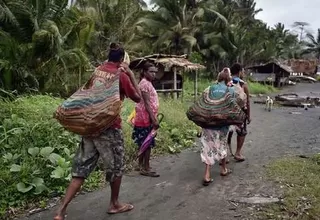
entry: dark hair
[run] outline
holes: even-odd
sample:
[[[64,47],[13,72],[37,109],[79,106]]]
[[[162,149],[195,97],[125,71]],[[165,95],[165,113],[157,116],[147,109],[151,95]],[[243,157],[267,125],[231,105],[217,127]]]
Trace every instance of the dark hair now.
[[[125,51],[124,50],[120,45],[115,43],[111,43],[110,46],[110,50],[108,56],[108,61],[113,62],[121,62],[125,55]]]
[[[154,67],[154,64],[150,63],[151,62],[146,62],[143,66],[143,72],[144,72],[148,71],[150,67]]]
[[[143,66],[142,71],[140,74],[140,82],[144,76],[144,73],[148,71],[150,67],[154,67],[154,64],[153,64],[149,62],[145,62]]]
[[[232,75],[238,75],[242,69],[242,68],[241,64],[237,63],[235,63],[235,65],[234,63],[230,69]]]

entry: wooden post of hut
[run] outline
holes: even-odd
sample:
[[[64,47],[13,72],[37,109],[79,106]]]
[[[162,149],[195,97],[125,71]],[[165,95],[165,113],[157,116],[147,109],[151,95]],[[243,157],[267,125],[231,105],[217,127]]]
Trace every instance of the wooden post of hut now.
[[[197,76],[198,78],[197,74],[198,76],[198,72],[199,71],[195,70],[194,77],[194,101],[195,103],[197,99],[198,87]]]
[[[173,97],[175,101],[177,98],[177,68],[175,67],[173,68],[174,72],[174,86],[173,84],[174,88]]]

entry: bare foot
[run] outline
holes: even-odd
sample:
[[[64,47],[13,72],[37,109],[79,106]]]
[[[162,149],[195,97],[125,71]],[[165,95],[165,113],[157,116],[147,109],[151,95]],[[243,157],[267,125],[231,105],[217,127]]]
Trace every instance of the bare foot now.
[[[233,172],[229,169],[225,169],[221,171],[220,174],[222,176],[227,176]]]
[[[115,207],[110,207],[108,211],[108,214],[117,214],[131,211],[134,207],[133,205],[129,204],[120,204],[122,205],[118,205]]]
[[[57,210],[56,217],[55,215],[54,220],[65,220],[66,216],[66,209],[63,209],[63,207],[61,207]]]
[[[60,210],[54,218],[54,220],[65,220],[66,214],[65,210],[64,212],[60,212]]]

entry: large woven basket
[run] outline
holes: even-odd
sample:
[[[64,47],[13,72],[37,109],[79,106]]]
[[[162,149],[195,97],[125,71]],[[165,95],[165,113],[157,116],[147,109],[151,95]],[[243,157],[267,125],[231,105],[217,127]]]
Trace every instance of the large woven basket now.
[[[241,124],[244,122],[246,115],[244,111],[242,111],[241,107],[237,104],[235,99],[231,95],[227,89],[225,93],[222,97],[218,98],[212,97],[210,91],[213,87],[208,87],[202,94],[198,100],[189,108],[186,114],[189,120],[193,121],[197,125],[204,128],[208,127],[221,126]]]
[[[110,127],[120,114],[122,102],[120,98],[119,79],[119,74],[105,72],[98,69],[96,69],[88,82],[60,105],[56,111],[54,116],[64,128],[74,133],[85,136],[88,135],[95,135]]]

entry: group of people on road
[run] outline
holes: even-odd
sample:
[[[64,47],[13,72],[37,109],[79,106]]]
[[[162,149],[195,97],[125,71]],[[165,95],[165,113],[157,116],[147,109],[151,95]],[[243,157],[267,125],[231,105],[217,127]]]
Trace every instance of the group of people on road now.
[[[106,175],[106,181],[110,182],[111,194],[109,207],[107,212],[110,214],[116,214],[130,211],[134,208],[131,204],[119,202],[119,195],[123,172],[124,172],[124,139],[121,124],[121,119],[119,115],[111,127],[103,131],[99,136],[93,137],[82,137],[78,150],[75,155],[72,167],[72,179],[68,187],[64,198],[53,220],[64,220],[66,215],[67,206],[79,191],[85,180],[95,168],[100,156],[104,164]],[[126,53],[122,47],[116,44],[111,44],[108,61],[98,67],[100,70],[115,74],[119,74],[120,99],[129,98],[136,103],[135,112],[134,125],[132,135],[133,141],[140,147],[152,129],[156,129],[160,126],[157,117],[159,106],[158,94],[152,84],[158,69],[153,64],[147,63],[144,66],[140,78],[140,82],[136,81],[134,74],[126,63],[123,62]],[[245,160],[241,153],[242,146],[247,132],[245,123],[241,126],[237,126],[233,127],[227,126],[217,128],[203,129],[201,140],[202,145],[201,158],[206,167],[203,184],[208,185],[212,180],[210,174],[210,168],[216,161],[220,161],[222,177],[228,175],[231,171],[226,168],[227,160],[227,145],[231,140],[233,131],[237,132],[237,150],[234,157],[235,160],[240,162]],[[241,65],[235,63],[231,68],[231,77],[229,68],[225,68],[219,75],[218,82],[215,86],[218,93],[230,86],[230,92],[234,92],[230,83],[231,80],[240,82],[248,97],[248,89],[246,85],[242,80],[243,72]],[[139,170],[141,175],[153,177],[159,177],[159,174],[152,170],[149,162],[150,160],[151,148],[156,145],[153,139],[150,147],[139,157]],[[250,112],[249,97],[248,100],[246,108],[248,116],[248,122],[250,122]]]

